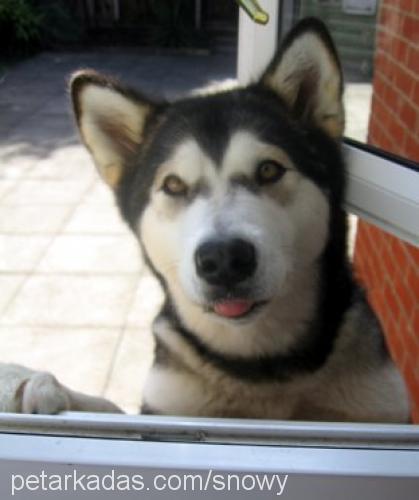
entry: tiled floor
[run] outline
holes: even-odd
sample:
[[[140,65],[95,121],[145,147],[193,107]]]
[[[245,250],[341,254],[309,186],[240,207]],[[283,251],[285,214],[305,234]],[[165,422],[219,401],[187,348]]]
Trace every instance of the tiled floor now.
[[[0,361],[10,361],[53,372],[64,383],[75,389],[108,397],[129,412],[137,412],[142,385],[152,358],[152,341],[148,328],[161,299],[159,287],[143,265],[136,242],[120,219],[111,194],[98,178],[87,153],[79,144],[69,113],[64,81],[72,69],[89,66],[121,76],[125,80],[153,93],[169,95],[234,76],[235,63],[233,55],[203,56],[153,56],[112,51],[107,52],[72,54],[43,54],[14,67],[0,87]],[[355,84],[349,90],[349,103],[355,111],[349,121],[352,134],[364,135],[369,85]]]

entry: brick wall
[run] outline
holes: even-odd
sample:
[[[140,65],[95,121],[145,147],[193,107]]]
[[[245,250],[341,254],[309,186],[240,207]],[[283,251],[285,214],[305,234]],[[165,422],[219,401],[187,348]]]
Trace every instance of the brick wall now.
[[[381,0],[378,20],[372,107],[369,128],[369,142],[386,150],[419,162],[419,0]],[[419,424],[419,248],[414,247],[365,222],[359,221],[354,257],[356,271],[368,290],[369,298],[382,323],[392,355],[402,371],[411,396],[413,420]]]

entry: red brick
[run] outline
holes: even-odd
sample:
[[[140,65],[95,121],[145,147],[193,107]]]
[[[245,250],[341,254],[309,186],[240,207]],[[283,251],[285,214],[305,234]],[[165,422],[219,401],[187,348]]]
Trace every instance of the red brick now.
[[[417,75],[419,75],[419,50],[413,46],[410,46],[408,50],[407,65],[407,66],[411,71]]]
[[[375,145],[374,146],[380,147],[384,139],[383,137],[384,135],[381,125],[377,119],[377,125],[374,131],[374,141],[370,143]]]
[[[381,73],[383,64],[386,58],[386,53],[381,50],[377,47],[377,48],[374,54],[374,66],[375,70],[374,75],[374,83],[376,78]]]
[[[407,15],[407,16],[404,17],[403,24],[402,32],[405,37],[410,40],[413,41],[417,40],[417,37],[419,33],[419,19]]]
[[[390,152],[396,153],[396,149],[393,142],[388,136],[387,134],[383,134],[383,135],[380,146],[383,150]]]
[[[381,127],[387,128],[393,120],[392,109],[387,107],[387,105],[381,102],[375,97],[371,111],[371,115],[378,119]],[[396,100],[398,96],[394,89],[389,85],[391,84],[385,83],[384,90],[384,96],[385,102],[389,102],[390,99]]]
[[[404,149],[404,154],[407,158],[417,162],[419,162],[419,140],[414,136],[410,134],[407,134]]]
[[[362,259],[358,259],[356,273],[357,271],[357,277],[365,288],[367,288],[372,291],[374,287],[374,273],[369,262],[369,260],[364,253]]]
[[[407,56],[409,47],[406,41],[402,39],[398,38],[394,38],[392,42],[391,51],[391,53],[393,57],[399,64],[401,63],[405,63]]]
[[[374,79],[374,85],[373,83],[374,89],[374,99],[378,96],[384,97],[385,89],[387,84],[383,77],[379,74],[376,74],[375,78]]]
[[[404,323],[407,323],[409,318],[410,318],[415,306],[415,298],[414,294],[410,289],[405,281],[400,279],[396,279],[394,283],[394,290],[401,305],[404,312],[404,317],[403,319]]]
[[[396,89],[391,85],[387,85],[387,86],[384,92],[384,96],[386,103],[387,108],[392,112],[396,112],[398,104],[399,98],[399,94],[398,94]],[[394,72],[394,76],[396,74],[395,70]]]
[[[419,304],[416,304],[415,311],[414,309],[413,315],[410,326],[411,326],[412,334],[415,335],[419,342]]]
[[[384,294],[385,294],[385,300],[391,316],[394,321],[398,322],[400,317],[400,307],[399,302],[396,296],[392,287],[390,286],[386,286]]]
[[[411,265],[408,269],[406,279],[408,288],[409,288],[414,296],[418,298],[419,296],[419,270]],[[419,303],[419,300],[417,300],[417,303]]]
[[[403,95],[408,96],[410,95],[414,86],[414,80],[411,75],[400,66],[397,71],[396,69],[395,80],[398,89],[402,92]]]
[[[412,334],[408,330],[406,326],[400,333],[404,341],[405,348],[408,355],[407,358],[409,362],[416,372],[417,361],[419,358],[419,340]],[[419,375],[417,372],[416,377],[418,381],[417,389],[419,392]]]
[[[415,373],[414,367],[410,363],[404,367],[403,373],[406,384],[408,389],[411,396],[415,401],[419,403],[419,395],[418,393],[419,381]]]
[[[388,57],[385,65],[382,70],[382,73],[385,78],[391,83],[395,83],[396,76],[398,67],[397,62],[389,58]],[[390,52],[390,48],[389,48],[387,50],[386,48],[388,54]]]
[[[406,12],[411,12],[413,11],[412,6],[413,8],[413,0],[400,0],[400,5],[399,3],[400,9],[401,11]]]
[[[390,281],[393,283],[399,273],[400,274],[399,268],[391,252],[390,248],[386,246],[383,250],[381,258],[382,262],[387,274]]]
[[[373,226],[368,224],[364,224],[363,230],[364,232],[364,245],[365,243],[366,256],[373,258],[375,255],[377,251],[377,245],[374,236],[374,228]]]
[[[419,267],[419,247],[417,247],[411,244],[406,243],[406,249],[408,254],[411,258],[411,259],[416,265],[418,269]]]
[[[382,0],[379,20],[384,24],[378,26],[373,102],[368,136],[370,141],[376,145],[393,152],[403,154],[414,160],[419,161],[419,0]],[[412,407],[415,418],[419,424],[419,250],[365,223],[360,225],[362,238],[356,248],[355,260],[368,287],[368,294],[372,304],[383,324],[390,348],[398,364],[402,367],[408,381],[413,403]],[[415,9],[415,17],[408,14]]]
[[[386,300],[384,294],[384,292],[382,288],[375,290],[371,297],[371,304],[375,312],[376,311],[380,311],[380,313],[386,309]]]
[[[419,106],[419,81],[416,81],[416,82],[413,89],[412,94],[411,93],[413,103],[417,106]]]
[[[379,26],[386,25],[387,25],[389,21],[390,11],[386,6],[387,5],[383,4],[380,10],[379,15],[379,19],[378,24]]]
[[[400,114],[400,118],[403,123],[403,124],[407,126],[409,130],[415,130],[416,124],[416,122],[418,118],[418,111],[416,111],[408,101],[404,100],[402,105],[401,108]]]
[[[400,269],[406,269],[406,267],[408,260],[407,256],[406,243],[401,240],[397,238],[393,238],[391,245],[391,250],[395,261]]]
[[[396,145],[392,152],[399,153],[402,151],[401,149],[404,144],[404,142],[406,134],[406,128],[402,126],[395,120],[393,120],[389,127],[389,134],[391,138],[394,142]]]
[[[386,53],[389,53],[390,51],[391,44],[392,40],[392,36],[384,29],[387,25],[380,25],[378,28],[376,38],[376,45],[378,48]]]

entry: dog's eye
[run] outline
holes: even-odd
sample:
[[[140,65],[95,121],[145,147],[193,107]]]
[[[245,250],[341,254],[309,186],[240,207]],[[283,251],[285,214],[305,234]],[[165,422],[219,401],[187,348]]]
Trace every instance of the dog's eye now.
[[[172,174],[166,177],[163,182],[162,189],[167,195],[174,196],[186,196],[188,189],[187,185],[177,176]]]
[[[266,160],[259,163],[256,172],[256,181],[261,185],[266,184],[273,183],[279,180],[286,172],[286,168],[280,164],[272,160]]]

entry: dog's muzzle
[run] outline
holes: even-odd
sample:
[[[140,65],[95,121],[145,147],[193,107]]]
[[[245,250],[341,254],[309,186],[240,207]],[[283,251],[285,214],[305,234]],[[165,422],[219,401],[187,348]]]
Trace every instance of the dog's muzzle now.
[[[256,250],[253,244],[241,238],[236,238],[225,240],[209,240],[201,244],[195,252],[195,265],[198,276],[210,285],[215,286],[222,287],[226,289],[232,289],[237,285],[247,279],[251,278],[255,272],[257,265],[257,255]]]
[[[208,240],[200,245],[195,253],[195,263],[197,275],[210,287],[211,298],[208,310],[226,318],[235,319],[242,318],[249,315],[255,308],[256,303],[250,298],[248,293],[249,285],[248,281],[254,276],[257,266],[257,251],[253,244],[241,238],[233,238],[231,239],[218,239]]]

